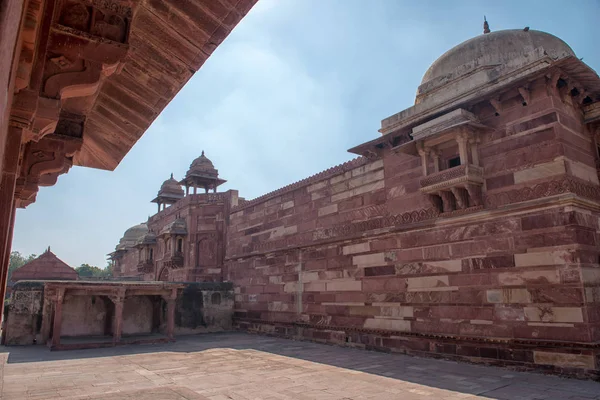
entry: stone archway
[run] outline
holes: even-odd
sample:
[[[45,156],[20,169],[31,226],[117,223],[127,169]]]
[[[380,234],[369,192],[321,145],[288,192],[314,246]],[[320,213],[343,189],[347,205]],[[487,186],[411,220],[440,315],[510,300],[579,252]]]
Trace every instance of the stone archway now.
[[[163,267],[163,268],[160,273],[158,279],[158,281],[169,281],[169,272],[167,267]]]

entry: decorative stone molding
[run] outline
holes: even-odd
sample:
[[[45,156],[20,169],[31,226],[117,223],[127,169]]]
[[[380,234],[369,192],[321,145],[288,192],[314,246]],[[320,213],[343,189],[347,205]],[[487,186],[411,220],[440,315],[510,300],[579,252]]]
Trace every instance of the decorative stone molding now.
[[[435,172],[424,177],[420,180],[421,192],[428,193],[444,189],[449,189],[461,184],[483,184],[483,170],[481,167],[470,164],[466,165],[461,165],[448,169],[439,172]]]
[[[567,193],[572,193],[585,198],[596,201],[600,201],[600,187],[588,183],[572,177],[565,177],[540,183],[533,186],[529,186],[503,192],[490,194],[489,193],[484,196],[484,203],[486,207],[493,208],[499,207],[510,204]]]

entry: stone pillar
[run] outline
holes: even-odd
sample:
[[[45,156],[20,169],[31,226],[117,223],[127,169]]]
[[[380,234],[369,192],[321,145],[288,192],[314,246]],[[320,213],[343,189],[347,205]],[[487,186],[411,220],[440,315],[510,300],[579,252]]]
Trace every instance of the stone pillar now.
[[[453,187],[452,186],[451,191],[454,196],[456,201],[456,205],[457,209],[464,209],[468,208],[468,195],[466,189],[459,187]]]
[[[19,161],[21,151],[22,129],[14,126],[9,126],[1,172],[0,181],[0,313],[2,313],[4,308],[4,300],[6,291],[7,277],[15,215],[15,206],[14,199],[15,185],[18,173]]]
[[[38,344],[45,344],[50,338],[51,321],[51,317],[53,312],[52,305],[53,302],[51,298],[52,297],[47,294],[44,295],[44,300],[42,312],[42,323],[40,333],[40,340]]]
[[[472,162],[473,165],[479,166],[478,148],[479,138],[474,138],[470,140],[470,146]]]
[[[123,306],[125,295],[124,289],[122,290],[115,296],[111,296],[110,298],[113,303],[115,307],[114,321],[113,332],[113,346],[120,342],[122,333],[123,310]]]
[[[450,191],[445,191],[445,190],[439,192],[441,198],[443,203],[443,212],[451,212],[455,210],[455,199],[452,192]]]
[[[158,212],[162,211],[161,210],[161,203],[159,202],[157,203],[158,207]]]
[[[193,194],[196,195],[197,193],[197,186],[195,183],[193,186]]]
[[[167,303],[167,336],[169,340],[174,340],[175,311],[177,294],[177,289],[173,289],[169,295],[163,297]]]
[[[440,152],[436,150],[432,150],[431,153],[433,161],[434,167],[434,172],[439,172],[440,170]]]
[[[427,176],[428,174],[428,162],[429,148],[423,148],[418,150],[421,157],[422,166],[423,172],[423,176]]]
[[[56,347],[56,346],[60,345],[60,338],[62,322],[62,308],[65,291],[65,288],[57,288],[56,299],[54,310],[54,318],[52,338],[52,347]]]
[[[186,196],[189,195],[189,187],[190,186],[186,185]]]
[[[464,132],[462,132],[457,135],[456,140],[458,144],[461,165],[466,165],[469,163],[468,156],[467,144],[468,140],[467,134]]]

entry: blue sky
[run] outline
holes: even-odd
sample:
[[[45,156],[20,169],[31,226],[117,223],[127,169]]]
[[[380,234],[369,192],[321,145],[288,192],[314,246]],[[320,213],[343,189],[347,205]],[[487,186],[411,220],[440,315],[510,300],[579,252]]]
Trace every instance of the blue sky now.
[[[182,178],[193,159],[204,150],[227,182],[221,190],[238,189],[242,197],[253,198],[353,158],[346,149],[378,136],[380,120],[412,105],[417,88],[426,69],[440,55],[450,48],[482,32],[483,15],[487,16],[491,30],[529,27],[551,33],[566,41],[587,64],[599,72],[598,29],[600,22],[600,0],[483,1],[317,0],[259,0],[259,2],[163,112],[113,172],[75,167],[53,187],[41,188],[35,203],[17,213],[13,250],[39,254],[49,245],[60,258],[74,267],[84,263],[105,267],[106,254],[112,251],[125,230],[156,212],[156,204],[150,203],[163,181],[173,172],[176,178]]]

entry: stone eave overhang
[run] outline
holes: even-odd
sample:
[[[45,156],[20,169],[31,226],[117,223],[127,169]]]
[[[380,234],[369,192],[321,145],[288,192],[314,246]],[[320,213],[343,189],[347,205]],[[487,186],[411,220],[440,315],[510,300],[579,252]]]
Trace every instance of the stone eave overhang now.
[[[179,195],[171,194],[161,194],[163,195],[159,195],[150,202],[157,203],[161,202],[166,202],[162,200],[172,201],[174,203],[184,198],[186,196],[183,194]]]
[[[82,149],[74,156],[74,165],[110,170],[114,170],[123,158],[166,106],[255,4],[258,0],[227,0],[193,1],[164,0],[140,2],[135,9],[128,38],[128,53],[120,67],[120,72],[107,77],[100,88],[97,99],[86,117]]]
[[[195,174],[190,174],[178,183],[181,185],[186,185],[190,186],[195,183],[199,183],[203,184],[204,183],[214,183],[215,188],[216,187],[227,182],[227,181],[216,176],[205,175]]]
[[[397,151],[401,147],[403,152],[416,155],[417,151],[411,133],[414,127],[420,125],[458,108],[468,108],[472,105],[505,91],[510,88],[544,75],[551,69],[557,68],[567,76],[576,80],[588,93],[595,103],[586,107],[596,116],[594,120],[600,119],[600,113],[595,105],[600,99],[600,79],[595,71],[574,56],[569,56],[554,62],[550,57],[544,57],[504,76],[503,79],[490,82],[449,100],[432,106],[426,103],[417,104],[382,121],[382,127],[379,131],[382,136],[349,149],[348,151],[355,154],[366,156],[378,157],[383,149],[387,147]],[[398,122],[390,122],[392,118],[397,118]]]

